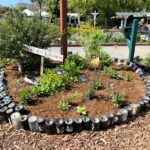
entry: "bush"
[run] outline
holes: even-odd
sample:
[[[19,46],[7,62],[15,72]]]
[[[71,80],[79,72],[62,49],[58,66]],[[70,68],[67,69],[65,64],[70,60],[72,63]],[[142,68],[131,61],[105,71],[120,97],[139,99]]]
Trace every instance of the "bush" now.
[[[71,61],[73,61],[76,65],[78,67],[81,69],[83,69],[86,65],[87,61],[86,63],[86,59],[83,58],[77,54],[72,54],[74,55],[69,56],[68,60]]]
[[[105,36],[103,33],[91,33],[90,35],[86,37],[88,39],[84,39],[84,46],[86,50],[86,55],[87,59],[91,59],[91,55],[93,54],[97,54],[95,55],[100,58],[100,63],[101,63],[100,65],[102,66],[99,66],[103,68],[103,66],[106,66],[104,65],[109,66],[112,62],[112,60],[109,54],[105,53],[102,49],[101,46],[104,42]]]
[[[53,95],[56,91],[62,87],[63,79],[62,81],[62,76],[57,75],[53,70],[47,69],[43,75],[39,77],[38,81],[38,85],[33,88],[33,94],[37,96],[48,96]]]
[[[58,30],[55,28],[49,27],[49,25],[43,22],[41,22],[38,16],[35,16],[30,19],[20,11],[17,9],[13,9],[8,15],[1,25],[0,28],[0,55],[3,56],[11,58],[16,58],[20,60],[21,62],[25,60],[25,61],[29,59],[30,58],[28,53],[26,52],[24,52],[24,48],[23,46],[24,44],[31,45],[36,47],[45,48],[49,47],[53,41],[55,39],[59,36],[58,34]]]
[[[104,74],[111,78],[119,79],[119,75],[118,72],[113,69],[111,68],[113,67],[104,67]]]
[[[19,95],[20,100],[21,104],[30,104],[32,101],[31,97],[30,99],[31,89],[30,88],[26,88],[26,89],[21,90],[18,95]]]
[[[75,83],[78,81],[78,76],[80,72],[80,68],[78,67],[74,61],[72,61],[66,60],[64,64],[65,65],[63,65],[59,67],[63,70],[63,74],[61,75],[57,75],[54,70],[47,69],[43,75],[39,77],[38,81],[38,85],[33,87],[33,94],[37,96],[48,96],[52,95],[57,91],[63,87],[70,87]]]
[[[4,66],[8,64],[9,64],[15,61],[14,59],[9,58],[5,58],[1,57],[3,58],[0,57],[0,68],[6,67]]]

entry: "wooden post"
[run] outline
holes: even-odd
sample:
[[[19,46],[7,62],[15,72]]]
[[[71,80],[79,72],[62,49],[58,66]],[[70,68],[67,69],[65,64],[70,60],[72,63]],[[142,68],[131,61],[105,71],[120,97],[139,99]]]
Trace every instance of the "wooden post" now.
[[[63,58],[63,63],[64,61],[67,57],[67,0],[60,0],[60,26],[61,40],[61,53],[64,57]]]
[[[44,74],[43,73],[44,67],[44,56],[41,56],[41,62],[40,71],[40,75]]]

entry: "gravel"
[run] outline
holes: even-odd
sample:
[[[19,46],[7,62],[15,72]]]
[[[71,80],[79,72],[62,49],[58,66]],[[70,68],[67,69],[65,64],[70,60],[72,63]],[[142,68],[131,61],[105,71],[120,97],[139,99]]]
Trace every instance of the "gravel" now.
[[[150,112],[145,112],[147,113],[143,113],[133,122],[112,128],[105,131],[93,132],[89,132],[85,131],[81,133],[77,134],[59,135],[48,135],[44,134],[27,132],[22,130],[14,130],[13,127],[8,124],[4,124],[0,125],[0,150],[33,150],[31,149],[38,150],[119,150],[149,150],[150,148],[150,141],[149,143],[150,135]]]

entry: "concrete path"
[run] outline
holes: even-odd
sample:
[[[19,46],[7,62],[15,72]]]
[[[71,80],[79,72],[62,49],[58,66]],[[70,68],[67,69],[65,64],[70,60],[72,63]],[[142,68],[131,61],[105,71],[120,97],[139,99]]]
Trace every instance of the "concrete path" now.
[[[103,50],[106,52],[113,58],[127,59],[128,57],[128,47],[126,46],[105,46],[104,45]],[[139,56],[143,58],[145,58],[149,53],[150,55],[150,46],[136,46],[135,52],[135,56]],[[74,53],[79,53],[80,55],[84,57],[85,55],[85,51],[83,47],[68,47],[68,51],[72,51]],[[60,54],[60,47],[52,47],[50,48],[53,53],[57,53]]]

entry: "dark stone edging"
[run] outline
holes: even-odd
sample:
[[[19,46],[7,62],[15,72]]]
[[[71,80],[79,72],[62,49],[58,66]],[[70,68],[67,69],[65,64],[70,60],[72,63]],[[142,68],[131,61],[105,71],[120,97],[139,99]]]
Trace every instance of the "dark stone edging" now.
[[[76,119],[71,118],[65,119],[66,118],[54,119],[46,119],[39,117],[33,116],[29,117],[26,113],[23,106],[21,105],[17,105],[13,102],[11,97],[9,97],[5,86],[4,80],[4,72],[0,70],[0,74],[2,74],[0,78],[0,85],[4,87],[5,89],[3,92],[3,97],[0,97],[0,123],[3,122],[8,122],[13,125],[15,129],[20,129],[29,130],[33,132],[40,132],[50,134],[60,134],[67,133],[80,132],[83,130],[97,131],[109,128],[113,126],[121,124],[126,123],[139,115],[141,111],[142,113],[145,109],[150,108],[150,83],[145,75],[145,72],[136,64],[132,62],[129,62],[126,60],[113,59],[115,60],[113,61],[117,63],[117,65],[121,65],[125,64],[129,65],[132,70],[133,71],[138,74],[142,81],[145,86],[146,91],[144,97],[140,100],[114,112],[111,112],[105,115],[102,115],[94,118],[84,117]],[[13,112],[18,112],[21,116],[21,117],[17,123],[18,124],[14,124],[12,119],[11,121],[11,116]]]
[[[150,66],[146,66],[140,63],[141,62],[137,59],[134,59],[134,62],[137,66],[138,64],[138,67],[142,68],[144,71],[149,72],[150,72]]]

